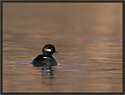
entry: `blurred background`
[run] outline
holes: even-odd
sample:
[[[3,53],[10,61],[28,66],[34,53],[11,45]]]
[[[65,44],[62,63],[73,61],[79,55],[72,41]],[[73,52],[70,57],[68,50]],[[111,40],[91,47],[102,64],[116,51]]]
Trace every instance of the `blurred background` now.
[[[122,92],[122,3],[4,3],[3,6],[3,91],[6,92]],[[46,74],[42,72],[40,68],[33,67],[31,63],[32,61],[37,55],[42,53],[42,47],[49,43],[54,44],[59,54],[54,54],[54,58],[58,61],[58,66],[54,67],[54,71]]]

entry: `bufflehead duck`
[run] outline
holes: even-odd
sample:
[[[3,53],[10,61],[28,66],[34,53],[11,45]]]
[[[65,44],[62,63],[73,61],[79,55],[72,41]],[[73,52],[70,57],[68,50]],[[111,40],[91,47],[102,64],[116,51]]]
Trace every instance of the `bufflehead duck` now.
[[[43,54],[38,55],[34,60],[33,58],[32,64],[37,67],[46,66],[50,66],[48,67],[54,66],[58,65],[57,64],[56,60],[54,59],[52,55],[53,53],[57,53],[55,49],[54,45],[50,44],[48,44],[44,46],[42,50]]]

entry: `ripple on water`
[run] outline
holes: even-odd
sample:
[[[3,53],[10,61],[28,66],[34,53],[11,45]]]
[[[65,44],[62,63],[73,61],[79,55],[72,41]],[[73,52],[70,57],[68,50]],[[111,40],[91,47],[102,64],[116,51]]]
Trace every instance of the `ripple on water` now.
[[[94,42],[122,42],[122,40],[116,39],[106,40],[93,38],[83,38],[79,37],[79,38],[76,39],[79,40],[86,40]]]
[[[58,70],[61,71],[68,71],[79,72],[88,72],[84,70],[78,70],[72,69],[74,70]]]

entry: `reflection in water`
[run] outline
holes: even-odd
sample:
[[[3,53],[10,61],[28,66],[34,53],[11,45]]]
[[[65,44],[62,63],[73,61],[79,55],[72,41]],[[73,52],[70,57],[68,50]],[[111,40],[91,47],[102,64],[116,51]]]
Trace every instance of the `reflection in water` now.
[[[122,4],[118,3],[57,3],[8,3],[4,3],[3,6],[3,91],[6,92],[121,92],[122,90]],[[53,67],[52,69],[48,68],[43,68],[35,67],[31,64],[28,64],[39,54],[41,54],[41,47],[48,43],[55,44],[57,50],[60,54],[53,55],[55,59],[59,62],[57,66]]]
[[[44,76],[41,78],[50,79],[54,79],[54,69],[50,66],[51,67],[45,66],[44,67],[40,67],[41,71],[41,75]]]
[[[42,70],[42,74],[43,78],[55,79],[54,78],[54,70],[49,70],[51,69],[47,70]]]
[[[41,77],[42,75],[41,80],[41,85],[49,86],[48,87],[49,90],[53,90],[53,87],[51,87],[55,84],[54,83],[52,80],[54,79],[54,68],[52,66],[48,67],[49,66],[45,66],[41,67],[37,67],[37,69],[39,69],[41,73]]]

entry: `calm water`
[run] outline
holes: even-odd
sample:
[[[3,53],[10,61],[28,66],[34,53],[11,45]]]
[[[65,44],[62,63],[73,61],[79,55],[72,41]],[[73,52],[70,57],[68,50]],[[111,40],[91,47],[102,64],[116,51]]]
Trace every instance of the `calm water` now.
[[[27,3],[4,3],[3,8],[3,91],[6,92],[122,92],[122,4],[118,3],[75,3]],[[46,71],[41,70],[41,68],[34,67],[31,63],[36,56],[41,53],[41,49],[46,43],[51,43],[55,45],[56,49],[59,53],[52,56],[58,61],[58,66],[54,67],[52,72]]]

